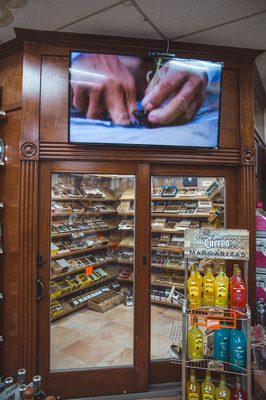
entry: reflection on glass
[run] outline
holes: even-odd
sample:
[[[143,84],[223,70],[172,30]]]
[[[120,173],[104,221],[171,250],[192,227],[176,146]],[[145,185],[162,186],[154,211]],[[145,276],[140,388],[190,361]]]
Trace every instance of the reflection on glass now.
[[[184,270],[184,230],[190,228],[214,229],[224,227],[224,204],[225,200],[224,189],[224,178],[160,176],[151,178],[151,191],[152,195],[151,204],[152,219],[151,270],[151,359],[163,359],[169,357],[169,349],[172,342],[169,338],[173,322],[181,323],[181,307],[184,296],[185,283]]]
[[[51,264],[50,280],[51,333],[51,370],[58,370],[103,367],[133,364],[133,343],[134,331],[133,322],[134,306],[133,277],[134,255],[134,216],[135,180],[133,176],[73,174],[53,174],[51,194]]]

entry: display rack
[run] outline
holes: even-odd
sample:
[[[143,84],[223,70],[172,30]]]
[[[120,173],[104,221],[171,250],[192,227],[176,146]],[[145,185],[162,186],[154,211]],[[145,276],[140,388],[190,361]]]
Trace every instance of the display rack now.
[[[188,370],[193,369],[197,370],[215,372],[241,376],[246,385],[247,398],[251,399],[251,331],[251,313],[248,303],[246,306],[245,311],[241,312],[235,310],[217,307],[211,307],[189,308],[187,299],[183,300],[182,313],[182,329],[181,333],[182,353],[181,359],[176,356],[170,358],[170,363],[181,364],[182,366],[182,400],[186,400],[186,386],[188,378]],[[204,357],[204,359],[192,361],[188,359],[187,347],[188,345],[187,340],[189,321],[191,314],[197,315],[198,318],[202,317],[204,319],[215,318],[218,322],[220,318],[223,322],[225,320],[240,324],[242,330],[246,332],[246,341],[247,345],[246,356],[247,356],[246,369],[228,362],[217,361],[210,357]],[[181,327],[172,326],[172,330],[170,336],[175,344],[178,340],[178,330]],[[248,292],[248,261],[244,261],[244,274],[247,290]],[[188,278],[188,265],[191,260],[196,261],[198,260],[185,257],[185,282]]]

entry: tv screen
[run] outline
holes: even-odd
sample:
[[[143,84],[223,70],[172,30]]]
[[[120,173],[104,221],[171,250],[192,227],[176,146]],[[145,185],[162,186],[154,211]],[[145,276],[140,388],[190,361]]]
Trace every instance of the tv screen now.
[[[222,63],[162,56],[147,57],[71,52],[70,57],[69,80],[69,143],[76,143],[110,145],[149,146],[170,146],[218,148]]]

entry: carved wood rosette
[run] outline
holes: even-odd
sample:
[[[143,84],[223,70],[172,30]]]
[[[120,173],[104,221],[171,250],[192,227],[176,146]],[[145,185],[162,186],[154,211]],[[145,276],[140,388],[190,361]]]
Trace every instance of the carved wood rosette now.
[[[37,211],[38,189],[38,161],[22,161],[21,166],[21,189],[20,200],[21,204],[20,211],[19,238],[19,273],[18,280],[20,285],[19,290],[19,308],[18,312],[20,329],[19,332],[19,365],[24,368],[32,374],[36,371],[37,338],[36,323],[36,264],[37,256],[36,252],[37,246]]]

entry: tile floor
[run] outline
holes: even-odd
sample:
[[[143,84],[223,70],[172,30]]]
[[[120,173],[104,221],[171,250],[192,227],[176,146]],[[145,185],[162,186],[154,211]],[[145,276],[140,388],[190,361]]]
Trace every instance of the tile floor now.
[[[52,323],[51,334],[51,369],[54,370],[87,368],[124,365],[131,365],[133,362],[133,307],[128,307],[124,305],[120,305],[102,314],[89,309],[83,309],[60,319]],[[173,321],[180,320],[181,316],[180,311],[173,308],[162,306],[152,305],[151,316],[152,321],[151,328],[152,347],[151,354],[153,359],[157,359],[168,358],[170,342],[169,335]]]

